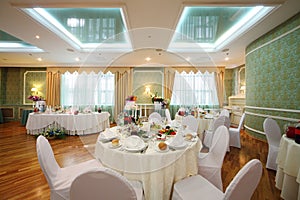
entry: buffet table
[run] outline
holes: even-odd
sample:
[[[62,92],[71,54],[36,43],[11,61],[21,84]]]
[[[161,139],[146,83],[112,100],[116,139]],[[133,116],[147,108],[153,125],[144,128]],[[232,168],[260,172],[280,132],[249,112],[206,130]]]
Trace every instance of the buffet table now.
[[[38,134],[44,131],[50,126],[55,126],[64,128],[66,130],[66,134],[73,135],[83,135],[87,134],[96,133],[102,131],[106,128],[110,127],[109,118],[110,114],[107,112],[98,113],[94,112],[95,113],[89,113],[85,114],[79,113],[78,115],[68,114],[60,114],[30,113],[26,124],[27,134],[31,134],[33,135]]]
[[[104,166],[111,168],[119,172],[129,179],[142,181],[145,196],[145,200],[170,199],[172,191],[173,184],[177,181],[184,178],[198,173],[198,154],[202,146],[201,141],[196,137],[194,141],[188,141],[185,148],[173,150],[171,148],[166,151],[160,151],[157,147],[158,141],[152,140],[145,142],[147,145],[146,151],[140,151],[134,152],[128,151],[121,146],[118,148],[113,148],[111,142],[102,142],[99,135],[96,145],[95,152],[96,158],[100,160]],[[109,130],[119,133],[118,127],[114,127]],[[120,143],[125,140],[124,136],[120,136]]]
[[[296,144],[294,140],[289,138],[284,135],[281,138],[279,150],[276,162],[278,166],[277,165],[276,180],[276,187],[281,190],[281,197],[284,199],[291,200],[295,199],[295,200],[300,197],[299,185],[300,179],[300,155],[299,157],[300,149],[300,144]]]

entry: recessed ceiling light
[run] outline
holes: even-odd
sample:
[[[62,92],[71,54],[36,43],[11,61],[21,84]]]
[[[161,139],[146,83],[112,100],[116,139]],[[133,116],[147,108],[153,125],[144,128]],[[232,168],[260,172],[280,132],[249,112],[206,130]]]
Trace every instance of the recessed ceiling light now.
[[[40,39],[40,36],[38,35],[35,36],[36,39]]]
[[[229,57],[225,57],[225,61],[228,61],[229,59]]]
[[[37,58],[38,61],[42,61],[42,58],[38,57],[40,58]]]
[[[148,57],[144,59],[147,61],[150,61],[151,59],[152,58]]]
[[[76,61],[80,61],[80,58],[76,57],[75,59]]]

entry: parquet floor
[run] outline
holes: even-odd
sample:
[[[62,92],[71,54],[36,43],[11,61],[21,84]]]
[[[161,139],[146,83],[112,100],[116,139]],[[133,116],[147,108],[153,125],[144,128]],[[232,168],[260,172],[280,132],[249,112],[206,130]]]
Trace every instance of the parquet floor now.
[[[45,178],[40,168],[36,155],[35,136],[27,135],[25,127],[21,126],[20,122],[8,122],[0,125],[0,200],[46,200],[50,198],[50,192]],[[280,199],[280,191],[275,188],[275,171],[265,169],[268,147],[266,143],[255,139],[242,132],[241,137],[242,149],[232,148],[230,152],[226,154],[222,171],[224,190],[238,171],[249,159],[257,158],[262,161],[264,167],[263,171],[263,175],[258,187],[253,195],[252,200],[275,200]],[[50,140],[51,145],[58,163],[62,166],[68,166],[94,158],[93,157],[93,152],[97,134],[85,136],[69,136],[62,140]]]

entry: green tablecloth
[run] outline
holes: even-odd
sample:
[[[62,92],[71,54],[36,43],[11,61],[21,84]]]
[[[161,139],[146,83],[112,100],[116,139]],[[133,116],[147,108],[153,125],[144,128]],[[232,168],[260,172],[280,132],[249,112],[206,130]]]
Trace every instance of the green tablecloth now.
[[[23,110],[22,112],[21,123],[24,127],[26,125],[29,113],[33,112],[33,110]]]
[[[0,109],[0,123],[4,123],[3,114],[2,113],[2,109]]]

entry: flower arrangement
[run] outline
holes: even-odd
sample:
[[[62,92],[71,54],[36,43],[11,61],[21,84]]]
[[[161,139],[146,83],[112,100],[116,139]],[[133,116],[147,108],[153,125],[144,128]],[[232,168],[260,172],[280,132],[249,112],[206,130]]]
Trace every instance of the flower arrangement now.
[[[43,132],[38,134],[37,136],[39,135],[43,135],[45,137],[49,139],[64,139],[66,137],[65,130],[60,128],[54,127],[50,127],[45,131]]]
[[[167,99],[160,97],[158,97],[158,93],[156,91],[156,93],[151,95],[152,101],[152,103],[156,102],[160,102],[162,106],[163,108],[164,106],[164,108],[170,104],[170,100],[166,98]]]
[[[31,95],[27,98],[30,100],[35,101],[39,101],[44,100],[42,96]]]
[[[132,95],[130,96],[129,96],[124,100],[129,101],[136,101],[137,100],[137,96]]]

